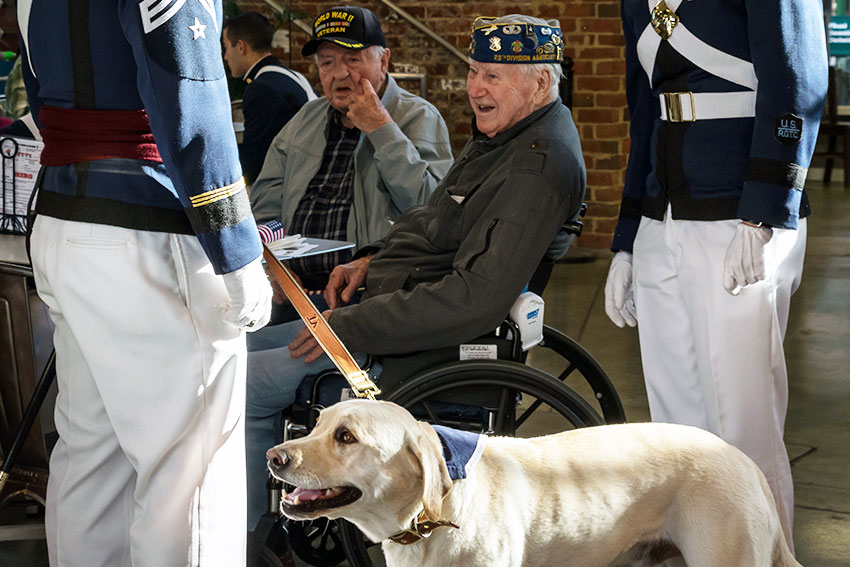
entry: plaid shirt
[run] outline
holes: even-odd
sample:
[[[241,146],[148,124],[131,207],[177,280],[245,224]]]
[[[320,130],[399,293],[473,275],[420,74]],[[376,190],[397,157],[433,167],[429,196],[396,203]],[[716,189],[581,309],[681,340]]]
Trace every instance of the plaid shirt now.
[[[354,151],[360,136],[360,131],[355,128],[346,128],[342,125],[340,113],[331,107],[327,141],[320,168],[310,183],[294,214],[289,233],[309,237],[339,240],[347,240],[346,228],[353,198],[354,164]],[[350,249],[290,260],[292,269],[302,280],[307,289],[322,289],[330,273],[335,266],[349,261],[352,255]]]

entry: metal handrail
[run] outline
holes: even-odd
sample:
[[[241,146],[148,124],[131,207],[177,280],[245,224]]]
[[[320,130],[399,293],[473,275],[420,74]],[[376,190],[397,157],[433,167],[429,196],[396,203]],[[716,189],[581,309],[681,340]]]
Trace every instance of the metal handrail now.
[[[293,23],[299,29],[309,35],[312,35],[312,29],[310,25],[306,23],[299,19],[291,19],[290,17],[289,21]],[[287,15],[287,10],[280,4],[274,0],[265,0],[266,4],[270,7],[277,13],[283,15]]]
[[[422,23],[413,16],[390,0],[378,0],[383,4],[392,10],[411,24],[427,36],[442,46],[452,54],[463,62],[464,64],[468,62],[468,56],[446,40],[441,36]]]
[[[378,0],[427,36],[439,44],[464,63],[468,62],[468,56],[442,37],[402,8],[389,0]],[[275,0],[265,0],[266,4],[270,6],[274,11],[280,14],[286,14],[285,8]],[[311,36],[312,30],[310,26],[301,20],[291,20],[299,29]]]
[[[395,80],[399,81],[410,80],[414,80],[419,82],[420,97],[427,100],[427,74],[423,73],[394,73],[389,73]]]
[[[465,63],[468,63],[468,56],[455,47],[442,37],[390,0],[377,0],[382,3],[446,49],[453,55]],[[559,89],[562,100],[568,107],[572,109],[573,79],[573,60],[568,57],[563,57],[562,68],[564,75]],[[423,99],[427,89],[425,76],[420,74],[392,73],[396,79],[419,79]],[[292,20],[297,27],[308,35],[312,34],[312,28],[302,20]],[[275,0],[264,0],[272,9],[281,14],[286,14],[285,9]]]

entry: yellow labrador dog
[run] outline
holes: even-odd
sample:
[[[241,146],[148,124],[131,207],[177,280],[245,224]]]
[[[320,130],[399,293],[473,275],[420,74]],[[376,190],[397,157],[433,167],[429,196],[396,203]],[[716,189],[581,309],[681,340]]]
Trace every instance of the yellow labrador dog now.
[[[305,438],[289,441],[267,451],[273,475],[296,488],[282,499],[283,514],[297,520],[325,517],[348,519],[373,541],[380,541],[389,567],[616,567],[656,565],[665,551],[678,549],[688,567],[799,567],[785,542],[770,490],[760,470],[742,452],[709,433],[693,427],[650,423],[593,427],[531,439],[482,437],[465,467],[466,478],[451,481],[445,457],[446,447],[432,425],[415,420],[403,407],[387,402],[350,400],[325,409],[316,428]],[[462,453],[465,449],[449,446],[450,452]]]

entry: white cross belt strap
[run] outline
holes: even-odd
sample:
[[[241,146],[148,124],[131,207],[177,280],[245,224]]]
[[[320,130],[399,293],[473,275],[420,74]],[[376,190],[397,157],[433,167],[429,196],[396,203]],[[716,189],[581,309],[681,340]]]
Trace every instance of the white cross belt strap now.
[[[681,4],[681,0],[648,0],[649,9],[654,21],[663,16],[667,21],[668,27],[663,38],[675,50],[698,67],[711,74],[754,91],[757,90],[758,81],[752,63],[722,51],[708,44],[690,32],[675,13]],[[662,40],[661,32],[654,30],[652,20],[642,32],[636,46],[638,58],[653,87],[653,71],[658,50]]]
[[[756,108],[756,91],[742,91],[740,92],[716,93],[698,93],[686,92],[664,93],[659,95],[661,114],[661,120],[672,122],[687,122],[701,120],[754,117]]]
[[[317,97],[308,80],[302,74],[274,65],[267,65],[258,70],[254,78],[255,79],[265,72],[276,72],[285,75],[297,83],[305,92],[308,101],[316,99]]]

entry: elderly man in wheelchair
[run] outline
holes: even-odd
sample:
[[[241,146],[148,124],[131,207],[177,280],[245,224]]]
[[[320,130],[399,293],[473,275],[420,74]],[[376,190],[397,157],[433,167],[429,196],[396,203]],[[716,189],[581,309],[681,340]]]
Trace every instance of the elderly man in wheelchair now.
[[[325,295],[331,308],[323,314],[347,348],[363,361],[365,354],[386,356],[384,362],[372,368],[376,374],[398,354],[452,347],[491,332],[500,325],[544,258],[552,261],[562,256],[573,237],[563,231],[564,223],[578,219],[585,190],[585,168],[576,127],[558,95],[563,42],[558,22],[517,15],[477,20],[474,25],[466,89],[474,112],[473,135],[426,205],[413,207],[400,217],[384,240],[359,250],[354,260],[333,270]],[[279,442],[280,411],[291,405],[304,378],[327,370],[333,365],[300,321],[257,331],[249,340],[247,434],[249,499],[248,527],[252,529],[266,508],[266,449]],[[518,29],[528,41],[514,43],[520,47],[505,52],[529,57],[502,57],[491,46],[510,45]],[[347,304],[356,289],[366,286],[360,303]],[[377,377],[383,391],[390,391],[382,377]]]

